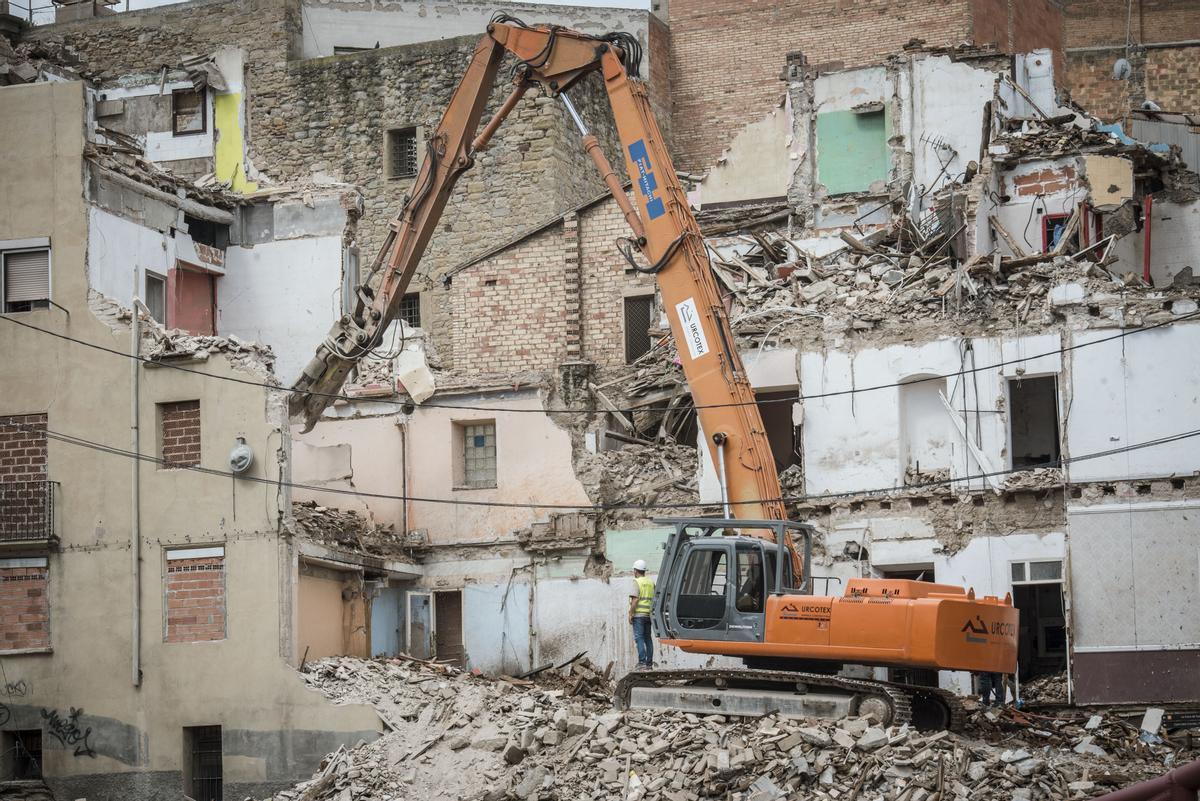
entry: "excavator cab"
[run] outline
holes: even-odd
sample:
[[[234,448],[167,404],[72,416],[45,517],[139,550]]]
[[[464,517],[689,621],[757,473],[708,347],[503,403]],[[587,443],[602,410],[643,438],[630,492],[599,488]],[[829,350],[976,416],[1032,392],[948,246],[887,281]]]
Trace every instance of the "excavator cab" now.
[[[787,521],[704,518],[671,518],[654,521],[674,528],[667,541],[659,573],[653,611],[654,624],[660,639],[712,640],[753,643],[763,641],[768,600],[773,595],[811,594],[811,579],[795,575],[793,548],[802,548],[804,566],[811,563],[812,526]],[[773,537],[762,536],[769,531]]]

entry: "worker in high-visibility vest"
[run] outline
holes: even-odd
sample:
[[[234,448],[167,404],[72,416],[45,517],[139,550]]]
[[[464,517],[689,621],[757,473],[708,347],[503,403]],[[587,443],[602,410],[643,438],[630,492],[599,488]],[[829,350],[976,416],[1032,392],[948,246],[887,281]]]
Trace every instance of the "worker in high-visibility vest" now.
[[[638,657],[638,669],[648,669],[653,667],[653,646],[651,620],[652,605],[655,586],[654,580],[647,575],[647,567],[644,560],[638,559],[633,564],[634,579],[630,592],[629,619],[632,626]]]

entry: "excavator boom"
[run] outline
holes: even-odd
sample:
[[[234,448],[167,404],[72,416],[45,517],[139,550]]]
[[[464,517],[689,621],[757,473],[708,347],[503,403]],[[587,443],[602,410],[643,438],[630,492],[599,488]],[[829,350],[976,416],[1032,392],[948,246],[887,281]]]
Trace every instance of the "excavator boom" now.
[[[844,663],[906,667],[1010,672],[1016,658],[1016,612],[1009,599],[979,598],[961,588],[927,583],[854,579],[843,597],[816,597],[811,569],[811,526],[788,522],[770,445],[709,263],[705,245],[651,109],[645,85],[638,79],[641,45],[628,33],[596,37],[553,26],[530,26],[501,13],[490,24],[427,147],[421,168],[349,313],[336,322],[294,388],[292,410],[311,429],[358,361],[382,341],[456,183],[531,85],[561,99],[581,135],[582,143],[629,225],[631,234],[618,245],[636,269],[654,275],[720,486],[725,517],[662,521],[676,527],[667,544],[654,603],[654,627],[664,642],[692,652],[743,657],[756,671],[753,683],[816,687],[815,706],[853,713],[868,711],[896,722],[914,717],[918,700],[936,709],[935,719],[948,726],[955,714],[944,693],[820,676]],[[633,201],[567,92],[591,72],[599,74],[613,112]],[[480,131],[479,124],[505,53],[517,58],[512,91]],[[629,702],[637,689],[669,683],[659,672],[636,672],[622,681],[622,701]],[[798,683],[794,673],[775,673],[776,668],[818,671]],[[697,671],[676,678],[695,690]]]

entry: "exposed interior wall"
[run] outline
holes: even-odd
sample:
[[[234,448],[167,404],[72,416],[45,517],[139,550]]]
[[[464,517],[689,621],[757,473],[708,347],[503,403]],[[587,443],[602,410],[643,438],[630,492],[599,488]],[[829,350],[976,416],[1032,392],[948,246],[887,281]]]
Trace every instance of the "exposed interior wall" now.
[[[785,97],[783,103],[758,120],[750,122],[734,136],[729,145],[708,172],[700,186],[701,202],[706,205],[740,202],[785,197],[802,155],[795,146],[793,135],[793,118],[789,100]]]
[[[1136,703],[1195,700],[1200,697],[1198,677],[1200,630],[1192,611],[1200,600],[1200,564],[1196,558],[1197,506],[1195,502],[1146,502],[1068,508],[1073,604],[1073,655],[1076,698],[1079,703]]]
[[[1193,356],[1200,344],[1200,325],[1182,323],[1106,342],[1098,342],[1114,335],[1113,329],[1074,333],[1071,344],[1094,343],[1071,359],[1071,404],[1066,426],[1069,455],[1097,453],[1177,434],[1190,428],[1185,421],[1194,418],[1195,388],[1200,380],[1200,364]],[[1071,464],[1071,481],[1093,481],[1191,474],[1195,469],[1195,446],[1187,439]]]
[[[90,287],[104,295],[129,306],[133,295],[145,299],[145,273],[149,271],[165,279],[175,264],[175,239],[157,230],[131,221],[95,207],[88,209],[88,282]]]
[[[677,169],[698,173],[714,164],[749,120],[758,120],[775,108],[787,87],[779,78],[790,54],[801,52],[809,64],[848,67],[879,63],[888,55],[901,51],[905,43],[916,36],[930,46],[955,45],[970,38],[971,25],[968,1],[933,4],[903,0],[875,0],[849,7],[833,0],[810,2],[745,3],[734,0],[674,0],[670,6],[672,94],[675,100],[672,129]],[[720,27],[721,36],[713,37],[714,24]]]

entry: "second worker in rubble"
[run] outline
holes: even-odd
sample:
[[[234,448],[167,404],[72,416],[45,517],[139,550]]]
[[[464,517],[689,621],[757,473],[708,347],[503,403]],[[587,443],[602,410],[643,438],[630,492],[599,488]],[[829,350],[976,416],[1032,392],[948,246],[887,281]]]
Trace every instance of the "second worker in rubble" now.
[[[637,650],[638,660],[637,668],[653,668],[653,639],[651,621],[651,615],[655,583],[647,574],[647,567],[644,560],[638,559],[633,564],[634,578],[630,590],[629,617]]]

